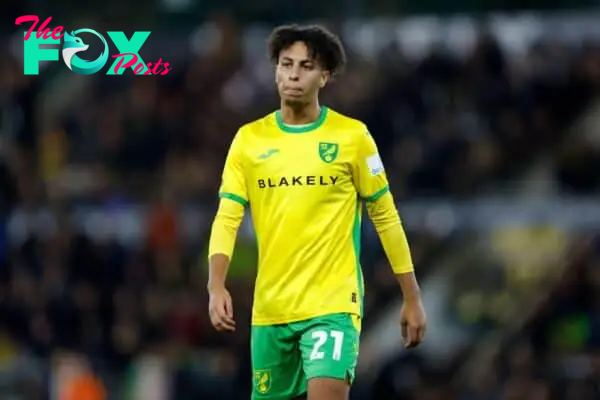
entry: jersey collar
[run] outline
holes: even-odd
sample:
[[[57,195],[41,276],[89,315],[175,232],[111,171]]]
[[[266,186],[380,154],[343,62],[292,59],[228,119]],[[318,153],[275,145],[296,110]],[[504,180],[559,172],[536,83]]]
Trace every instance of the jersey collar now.
[[[318,119],[315,121],[309,124],[301,126],[292,126],[288,125],[283,122],[280,109],[275,112],[275,118],[279,129],[286,133],[298,134],[305,133],[312,131],[318,128],[322,125],[326,118],[328,110],[326,106],[321,106],[321,111]]]

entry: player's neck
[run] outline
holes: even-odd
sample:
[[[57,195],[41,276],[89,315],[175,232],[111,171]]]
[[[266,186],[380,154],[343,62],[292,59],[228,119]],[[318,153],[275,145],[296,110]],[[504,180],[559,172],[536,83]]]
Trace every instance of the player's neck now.
[[[281,112],[282,122],[287,125],[301,125],[313,123],[319,119],[321,112],[321,108],[318,102],[306,104],[296,107],[284,104],[281,105]]]

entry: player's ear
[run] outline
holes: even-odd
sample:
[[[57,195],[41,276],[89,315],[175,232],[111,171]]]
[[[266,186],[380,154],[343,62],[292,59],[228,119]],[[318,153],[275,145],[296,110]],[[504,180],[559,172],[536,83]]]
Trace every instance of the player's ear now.
[[[277,85],[279,84],[281,79],[279,74],[278,71],[277,65],[275,65],[274,70],[274,80]]]
[[[320,81],[320,88],[322,88],[326,85],[330,78],[330,72],[328,71],[322,71]]]
[[[274,78],[274,80],[277,85],[279,82],[279,72],[278,74],[279,59],[278,59],[272,63],[273,71],[275,80]]]

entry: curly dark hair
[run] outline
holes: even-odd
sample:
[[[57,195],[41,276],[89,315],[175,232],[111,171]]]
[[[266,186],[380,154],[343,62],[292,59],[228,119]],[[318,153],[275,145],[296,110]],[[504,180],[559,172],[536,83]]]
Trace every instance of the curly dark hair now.
[[[278,63],[281,51],[286,49],[297,42],[303,42],[306,46],[309,52],[310,57],[320,64],[321,67],[330,73],[332,77],[342,73],[346,63],[346,57],[344,49],[339,37],[324,27],[317,25],[302,26],[294,24],[295,25],[286,25],[275,28],[270,35],[268,41],[268,52],[270,60],[274,64]]]

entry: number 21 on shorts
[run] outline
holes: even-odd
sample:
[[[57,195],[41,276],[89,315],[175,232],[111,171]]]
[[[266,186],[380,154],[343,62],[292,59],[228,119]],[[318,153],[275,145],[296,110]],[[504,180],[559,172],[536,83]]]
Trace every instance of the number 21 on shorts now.
[[[315,341],[312,351],[310,355],[310,360],[317,360],[322,359],[326,356],[325,352],[321,350],[324,344],[329,340],[333,340],[333,351],[331,355],[332,359],[337,361],[341,359],[343,341],[344,337],[344,332],[333,330],[328,332],[321,330],[316,331],[312,332],[312,337]]]

